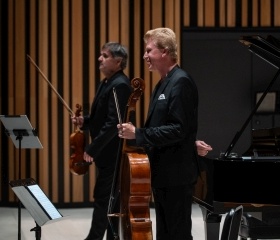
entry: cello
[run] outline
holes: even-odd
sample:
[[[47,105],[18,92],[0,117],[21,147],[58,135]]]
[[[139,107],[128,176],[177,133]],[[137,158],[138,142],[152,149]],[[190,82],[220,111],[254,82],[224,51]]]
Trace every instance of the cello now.
[[[109,224],[111,225],[110,217],[120,217],[120,230],[121,238],[114,232],[115,239],[134,240],[153,240],[152,229],[152,222],[150,219],[150,211],[149,207],[151,196],[151,185],[150,166],[148,157],[142,148],[135,146],[134,141],[126,139],[121,139],[119,151],[119,159],[117,159],[115,174],[115,180],[113,183],[108,211]],[[134,90],[129,99],[128,102],[125,115],[125,121],[135,123],[136,108],[136,104],[143,92],[145,87],[143,79],[139,78],[135,78],[130,82]],[[120,213],[117,214],[111,213],[112,203],[115,194],[119,194],[120,202]],[[117,97],[114,90],[114,94],[119,121],[119,123],[122,123],[119,110]]]
[[[83,154],[85,145],[85,136],[83,132],[75,125],[75,127],[74,131],[70,136],[70,142],[71,154],[70,158],[69,163],[70,172],[75,175],[83,175],[87,173],[88,173],[88,168],[91,163],[86,162],[83,158]],[[79,117],[81,112],[82,112],[82,106],[78,104],[76,104],[76,112],[74,113],[54,87],[41,70],[31,57],[27,54],[27,59],[32,63],[41,75],[45,81],[46,81],[62,103],[65,108],[67,109],[71,116]]]

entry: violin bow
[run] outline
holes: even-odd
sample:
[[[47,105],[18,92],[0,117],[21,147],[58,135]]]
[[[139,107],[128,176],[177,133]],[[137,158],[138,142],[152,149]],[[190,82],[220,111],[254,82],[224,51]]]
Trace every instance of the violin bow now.
[[[49,85],[51,88],[56,94],[62,103],[66,108],[71,116],[74,116],[75,114],[67,104],[58,92],[47,78],[45,75],[38,66],[32,58],[27,54],[27,58],[36,68],[39,72],[43,78]]]

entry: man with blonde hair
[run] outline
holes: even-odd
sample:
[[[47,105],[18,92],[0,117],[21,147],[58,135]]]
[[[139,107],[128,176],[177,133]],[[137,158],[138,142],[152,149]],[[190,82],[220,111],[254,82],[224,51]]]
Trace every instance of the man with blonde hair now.
[[[156,28],[147,32],[144,37],[146,47],[144,58],[150,71],[157,71],[161,77],[153,91],[150,102],[147,118],[143,128],[137,128],[130,123],[118,124],[119,137],[129,139],[135,139],[137,145],[144,147],[149,158],[151,166],[151,182],[154,199],[156,216],[156,232],[157,240],[193,240],[191,232],[192,226],[191,214],[192,208],[192,196],[194,185],[197,180],[199,170],[198,165],[196,144],[198,105],[198,94],[196,85],[190,75],[179,67],[178,63],[177,46],[175,33],[170,28]]]

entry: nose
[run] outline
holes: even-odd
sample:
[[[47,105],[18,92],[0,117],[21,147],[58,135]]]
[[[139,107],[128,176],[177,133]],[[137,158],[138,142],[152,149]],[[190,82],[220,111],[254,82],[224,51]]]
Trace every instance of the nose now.
[[[147,58],[147,56],[146,51],[143,56],[143,59],[146,60]]]

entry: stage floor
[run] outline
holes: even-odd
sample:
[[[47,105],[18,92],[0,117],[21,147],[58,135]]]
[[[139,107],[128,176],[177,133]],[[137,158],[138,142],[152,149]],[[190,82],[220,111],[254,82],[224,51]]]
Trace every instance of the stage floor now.
[[[60,221],[54,222],[50,222],[50,224],[46,224],[41,227],[41,240],[56,240],[60,239],[75,240],[83,240],[87,235],[91,222],[92,208],[76,208],[74,209],[58,209],[60,213],[64,216]],[[7,240],[18,239],[18,208],[12,208],[0,207],[0,240]],[[21,240],[31,240],[36,239],[35,232],[30,230],[36,226],[34,220],[26,209],[22,207],[21,212]],[[193,204],[193,211],[192,215],[193,225],[192,231],[194,240],[205,240],[204,229],[204,224],[202,216],[201,210],[197,204]],[[151,219],[153,223],[153,239],[156,240],[155,234],[156,230],[155,225],[155,215],[153,207],[151,210]],[[224,216],[223,217],[221,227],[223,222]]]

